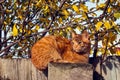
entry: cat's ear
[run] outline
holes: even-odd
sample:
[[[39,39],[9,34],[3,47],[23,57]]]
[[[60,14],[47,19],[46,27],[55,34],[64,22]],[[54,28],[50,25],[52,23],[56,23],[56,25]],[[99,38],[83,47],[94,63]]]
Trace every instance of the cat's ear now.
[[[90,35],[89,34],[85,29],[82,34],[82,37],[83,41],[88,42],[89,42]]]
[[[72,31],[71,33],[73,39],[76,35],[75,31]]]
[[[85,29],[82,33],[82,36],[86,38],[89,38],[90,35],[89,34]]]

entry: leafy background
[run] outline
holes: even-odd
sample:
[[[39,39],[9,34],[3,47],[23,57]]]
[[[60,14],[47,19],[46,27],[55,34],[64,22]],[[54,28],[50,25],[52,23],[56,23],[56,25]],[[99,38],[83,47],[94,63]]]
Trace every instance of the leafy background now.
[[[29,58],[30,56],[30,51],[33,44],[38,40],[48,34],[64,36],[64,37],[68,38],[71,30],[75,30],[77,33],[81,33],[81,31],[86,30],[90,33],[91,44],[91,55],[94,57],[98,57],[96,56],[100,55],[104,58],[107,55],[120,55],[120,23],[120,1],[118,0],[0,0],[0,55],[1,57],[12,58],[16,57],[19,58]]]

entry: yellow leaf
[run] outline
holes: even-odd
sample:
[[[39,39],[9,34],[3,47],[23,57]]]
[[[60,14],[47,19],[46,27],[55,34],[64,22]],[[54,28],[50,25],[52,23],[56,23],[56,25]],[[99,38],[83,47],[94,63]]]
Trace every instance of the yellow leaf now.
[[[29,30],[27,32],[29,36],[31,34],[31,30]]]
[[[116,48],[116,52],[118,56],[119,55],[120,57],[120,48]]]
[[[111,3],[115,1],[116,0],[110,0]]]
[[[107,11],[109,13],[111,13],[112,9],[109,7]]]
[[[16,0],[12,0],[14,1],[15,4],[16,2]]]
[[[46,5],[44,9],[45,10],[47,10],[48,9],[48,5]]]
[[[7,23],[8,22],[4,21],[4,24],[7,25]]]
[[[102,55],[105,51],[106,50],[102,47],[103,48],[99,48],[99,52],[98,50],[97,55]]]
[[[89,0],[94,3],[96,1],[94,0]]]
[[[18,9],[17,8],[18,2],[17,4],[15,0],[14,5],[14,10]]]
[[[18,35],[18,31],[16,23],[15,23],[13,27],[13,29],[12,33],[14,37]]]
[[[103,23],[104,22],[98,21],[100,22],[97,22],[95,26],[96,26],[96,27],[97,32],[101,27]]]
[[[111,43],[116,40],[117,37],[115,33],[111,32],[109,33],[110,41]]]
[[[20,28],[19,31],[21,34],[23,32],[22,28]]]
[[[88,12],[88,7],[83,4],[80,4],[80,9],[85,12]]]
[[[6,13],[11,13],[13,11],[11,10],[6,9]]]
[[[39,20],[43,22],[48,22],[46,18],[40,18]]]
[[[67,10],[63,10],[63,12],[67,17],[69,14]]]
[[[112,21],[111,20],[112,26],[116,26],[116,23]]]
[[[35,32],[37,31],[34,29],[30,31]]]
[[[118,53],[117,54],[120,56],[120,50],[116,52]]]
[[[81,30],[81,27],[79,26],[75,27],[79,30]]]
[[[40,27],[41,26],[37,25],[35,26],[35,30],[37,30],[38,31]]]
[[[67,17],[68,19],[69,13],[67,10],[63,10],[63,15],[64,13],[66,19]]]
[[[41,3],[41,0],[39,0],[36,5],[38,7],[40,7]]]
[[[79,11],[79,8],[75,5],[72,6],[73,10],[77,13],[81,13]]]
[[[87,17],[85,13],[83,12],[82,11],[82,15],[81,19],[85,20],[86,18],[87,20]]]
[[[67,31],[72,31],[72,28],[71,27],[67,27]]]
[[[60,31],[60,33],[58,33],[62,36],[64,34],[63,31]]]
[[[17,10],[18,18],[20,18],[21,21],[23,19],[23,15],[22,10],[18,9],[20,10]]]
[[[23,6],[22,9],[24,11],[26,11],[27,7],[25,6]]]
[[[120,18],[120,12],[116,12],[115,14],[114,12],[114,17],[118,19]]]
[[[44,12],[47,13],[50,11],[48,5],[45,5],[43,8]]]
[[[17,16],[22,20],[23,19],[22,15]]]
[[[27,41],[27,39],[22,40],[23,43],[26,43]]]
[[[112,28],[112,26],[111,26],[109,21],[105,21],[104,24],[105,28],[108,29]]]
[[[61,16],[58,20],[60,24],[63,23]]]
[[[99,6],[99,8],[104,8],[106,4],[105,3],[101,3]]]

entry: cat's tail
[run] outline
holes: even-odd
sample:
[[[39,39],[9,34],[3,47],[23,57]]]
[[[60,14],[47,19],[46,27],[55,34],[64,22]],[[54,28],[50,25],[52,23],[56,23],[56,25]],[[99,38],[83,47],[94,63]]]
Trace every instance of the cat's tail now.
[[[57,62],[57,61],[62,59],[60,54],[53,48],[49,48],[52,50],[44,51],[40,51],[39,54],[37,52],[33,51],[32,52],[31,56],[31,60],[34,65],[37,69],[42,70],[46,69],[48,67],[48,63],[53,62]]]

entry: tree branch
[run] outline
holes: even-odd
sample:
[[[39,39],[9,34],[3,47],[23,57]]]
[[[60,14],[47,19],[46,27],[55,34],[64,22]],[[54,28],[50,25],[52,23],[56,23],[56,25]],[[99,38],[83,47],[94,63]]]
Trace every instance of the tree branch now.
[[[108,48],[108,49],[112,49],[111,48],[116,46],[116,45],[120,44],[120,39],[117,43]]]
[[[97,56],[98,46],[98,32],[96,32],[95,35],[95,46],[93,56],[93,57],[95,60]]]
[[[49,30],[51,26],[51,25],[55,19],[57,15],[56,15],[61,8],[62,8],[64,4],[67,0],[61,0],[61,2],[59,3],[61,3],[59,7],[59,10],[55,11],[54,14],[51,18],[52,19],[49,23],[49,24],[46,29],[47,30]],[[47,32],[44,32],[41,37],[45,36]]]
[[[108,8],[110,1],[111,0],[107,0],[106,5],[104,9],[102,14],[100,16],[101,21],[104,17]]]
[[[51,30],[55,31],[53,30],[59,30],[67,28],[68,26],[75,25],[70,22],[67,23],[67,24],[61,27],[55,28]],[[26,37],[29,38],[27,37],[32,37],[38,35],[42,33],[46,33],[50,31],[49,29],[47,30],[46,30],[39,32],[35,34],[33,34],[25,37],[26,40]],[[71,27],[71,28],[75,28],[73,27],[75,26]],[[24,38],[23,37],[23,39],[24,39]]]
[[[18,43],[20,41],[18,40],[14,42],[13,43],[6,47],[2,50],[1,49],[0,54],[8,49],[12,46]],[[0,55],[2,56],[6,55],[4,54]]]
[[[4,19],[4,9],[1,3],[2,3],[1,1],[0,6],[0,10],[1,12],[0,17],[1,15],[0,24],[0,44],[2,44],[2,39],[1,41],[2,35],[2,30]],[[2,48],[2,46],[0,46],[0,51]]]

